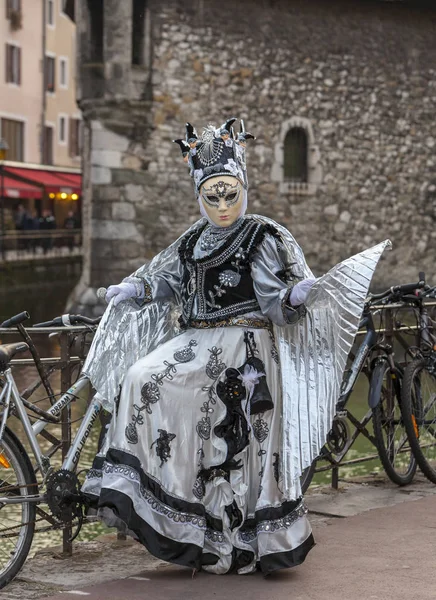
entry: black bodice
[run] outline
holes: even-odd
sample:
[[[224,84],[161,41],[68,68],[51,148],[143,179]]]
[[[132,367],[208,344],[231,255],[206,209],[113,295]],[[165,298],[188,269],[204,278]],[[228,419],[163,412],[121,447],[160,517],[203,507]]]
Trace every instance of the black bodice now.
[[[205,226],[191,232],[184,237],[179,248],[179,253],[184,269],[182,281],[182,314],[180,319],[182,327],[189,327],[192,319],[192,311],[195,298],[197,299],[197,308],[195,320],[210,323],[256,311],[260,309],[254,290],[253,281],[251,275],[251,264],[252,258],[257,248],[270,228],[266,225],[259,223],[253,219],[244,219],[241,224],[218,249],[201,259],[194,259],[194,248]]]

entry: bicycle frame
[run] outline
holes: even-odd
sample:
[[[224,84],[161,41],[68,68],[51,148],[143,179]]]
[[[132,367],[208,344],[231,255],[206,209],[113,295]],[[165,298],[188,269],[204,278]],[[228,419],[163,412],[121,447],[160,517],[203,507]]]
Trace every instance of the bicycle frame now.
[[[43,419],[38,420],[32,425],[26,411],[10,369],[3,374],[6,382],[0,397],[0,405],[5,406],[0,427],[0,441],[2,438],[11,406],[11,399],[18,417],[22,424],[36,462],[37,467],[45,478],[51,469],[50,458],[44,455],[38,442],[37,437],[50,423]],[[103,408],[99,401],[92,401],[89,405],[71,446],[62,464],[62,469],[72,471],[76,469],[82,451],[98,416]],[[64,393],[59,400],[48,409],[47,413],[54,417],[59,416],[64,408],[70,404],[74,399],[88,387],[90,388],[90,382],[86,377],[82,377]],[[0,504],[13,504],[25,502],[40,502],[44,500],[44,496],[22,496],[18,497],[0,497]]]

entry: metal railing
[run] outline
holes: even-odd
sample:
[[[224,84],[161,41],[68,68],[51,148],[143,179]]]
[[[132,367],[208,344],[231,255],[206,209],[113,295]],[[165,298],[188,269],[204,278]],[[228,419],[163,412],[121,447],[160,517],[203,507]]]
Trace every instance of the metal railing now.
[[[59,344],[59,356],[42,357],[36,361],[32,357],[14,359],[10,362],[14,369],[22,367],[34,366],[40,375],[25,388],[18,390],[25,401],[32,402],[38,390],[44,389],[44,394],[47,398],[53,394],[64,393],[71,387],[74,368],[80,368],[84,361],[89,347],[89,340],[86,336],[90,335],[89,328],[81,326],[66,328],[62,327],[44,328],[28,328],[27,330],[31,337],[36,336],[49,336],[57,333]],[[60,438],[45,430],[40,433],[51,445],[50,456],[61,449],[63,462],[71,445],[72,433],[71,404],[70,404],[62,411],[61,422],[61,434]],[[63,552],[69,556],[72,552],[72,545],[70,541],[72,533],[72,526],[67,526],[63,531]],[[0,328],[0,343],[5,343],[6,338],[14,337],[22,339],[17,329],[8,329]],[[53,390],[50,378],[56,373],[60,373],[60,389]],[[52,521],[49,515],[40,508],[39,515],[48,518],[48,523]],[[15,377],[18,386],[20,382],[18,373]]]
[[[57,229],[54,230],[5,231],[4,235],[0,235],[0,260],[7,262],[21,260],[30,260],[82,254],[82,229]]]

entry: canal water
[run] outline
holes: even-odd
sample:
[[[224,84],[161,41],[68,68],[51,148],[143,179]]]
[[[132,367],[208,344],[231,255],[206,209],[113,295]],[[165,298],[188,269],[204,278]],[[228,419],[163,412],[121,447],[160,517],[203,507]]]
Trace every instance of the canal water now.
[[[75,283],[74,279],[66,279],[55,283],[35,283],[30,291],[19,286],[0,289],[0,321],[26,309],[31,315],[32,324],[62,314],[66,300]],[[351,399],[350,408],[357,418],[362,417],[368,410],[367,400],[368,388],[366,377],[361,376]],[[352,477],[380,471],[381,467],[378,460],[343,468],[339,471],[341,477]],[[96,450],[100,427],[94,427],[90,441],[86,445],[81,457],[80,469],[89,469]],[[62,532],[52,532],[36,534],[32,549],[32,553],[39,549],[60,544],[62,539]],[[41,356],[55,356],[60,354],[57,339],[39,336],[34,338]],[[35,367],[28,366],[15,369],[15,375],[21,389],[25,388],[37,377]],[[374,453],[375,449],[363,436],[359,436],[358,440],[348,454],[348,458],[355,458],[361,455]],[[109,530],[99,523],[92,523],[84,526],[79,536],[78,540],[90,540]],[[72,404],[73,436],[86,409],[86,399],[81,399]],[[330,471],[316,475],[314,484],[329,483],[331,476]],[[44,400],[44,393],[39,391],[31,399],[39,401],[42,408],[49,406],[48,400]],[[12,426],[20,438],[24,441],[20,424],[16,421]],[[47,430],[60,437],[59,426],[50,425]],[[60,389],[59,376],[54,376],[51,383],[55,389]],[[52,460],[55,468],[60,468],[60,457]],[[13,340],[9,338],[1,342]],[[369,429],[373,430],[370,423]]]

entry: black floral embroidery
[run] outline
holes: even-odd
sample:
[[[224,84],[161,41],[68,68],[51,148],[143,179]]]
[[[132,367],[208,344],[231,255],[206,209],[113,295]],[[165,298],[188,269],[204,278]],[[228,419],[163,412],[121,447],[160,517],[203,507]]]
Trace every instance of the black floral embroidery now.
[[[152,413],[150,406],[150,404],[154,404],[160,400],[160,392],[158,384],[151,382],[147,382],[142,386],[141,391],[141,397],[146,411],[150,414]],[[162,383],[159,384],[162,385]]]
[[[217,304],[215,298],[219,298],[226,294],[226,288],[233,288],[238,286],[241,281],[241,269],[246,268],[247,256],[247,251],[246,253],[242,247],[235,253],[235,260],[230,263],[237,270],[226,269],[219,274],[219,285],[214,285],[214,293],[210,289],[208,293],[209,297],[209,301],[206,300],[206,305],[212,308],[221,309],[221,305]]]
[[[279,483],[280,475],[280,456],[278,452],[272,453],[275,458],[273,464],[273,469],[274,477],[277,483]]]
[[[220,357],[223,351],[215,346],[209,349],[210,356],[206,366],[206,373],[209,378],[213,380],[211,386],[204,386],[201,390],[207,394],[207,401],[204,401],[200,410],[205,415],[197,422],[196,429],[197,433],[201,439],[201,446],[198,452],[199,457],[198,464],[200,471],[202,470],[204,454],[203,446],[205,441],[210,438],[211,430],[211,421],[210,416],[214,411],[213,407],[217,401],[216,396],[215,385],[216,381],[220,375],[227,367]],[[193,486],[193,492],[196,497],[200,499],[204,496],[205,490],[205,484],[202,478],[199,474]]]
[[[263,444],[266,440],[269,434],[270,429],[268,423],[263,419],[264,413],[260,413],[255,421],[252,426],[254,436],[259,445],[259,449],[257,453],[260,463],[259,479],[258,498],[261,494],[263,489],[262,482],[265,470],[265,460],[264,458],[268,452],[263,448]]]
[[[259,417],[254,423],[253,426],[253,432],[255,437],[260,444],[262,444],[268,436],[269,430],[268,423],[267,425],[266,421]]]
[[[151,450],[155,444],[156,446],[156,453],[161,460],[160,468],[164,463],[168,461],[171,456],[171,452],[170,443],[176,438],[176,434],[170,433],[162,429],[158,429],[159,438],[154,441],[150,447]]]
[[[198,500],[202,500],[205,494],[205,483],[203,479],[199,475],[195,481],[193,488],[193,493]]]
[[[214,380],[218,378],[221,373],[226,367],[225,363],[221,361],[219,357],[222,353],[222,349],[218,349],[218,348],[214,346],[209,350],[210,354],[209,360],[206,366],[206,373],[208,377]]]
[[[126,426],[125,433],[125,435],[129,443],[133,444],[137,444],[138,442],[138,434],[136,426],[136,423],[132,422]]]
[[[175,352],[173,356],[175,360],[180,363],[184,363],[192,361],[196,356],[192,349],[193,346],[197,346],[197,342],[195,340],[191,340],[187,346],[180,350]]]
[[[268,330],[271,343],[271,348],[270,353],[272,358],[276,364],[279,364],[279,356],[275,340],[274,333],[271,329]]]
[[[139,439],[138,435],[137,426],[143,425],[144,421],[143,410],[152,415],[151,406],[159,401],[161,397],[161,392],[159,386],[163,385],[165,379],[172,381],[174,375],[177,371],[176,364],[182,364],[190,361],[195,358],[195,354],[191,349],[198,344],[195,340],[191,340],[188,345],[175,352],[173,357],[176,362],[174,364],[164,360],[165,370],[158,374],[151,374],[152,381],[146,382],[141,389],[141,399],[142,407],[137,404],[133,404],[133,408],[136,412],[132,416],[131,422],[126,426],[125,433],[128,442],[132,444],[137,444]]]

